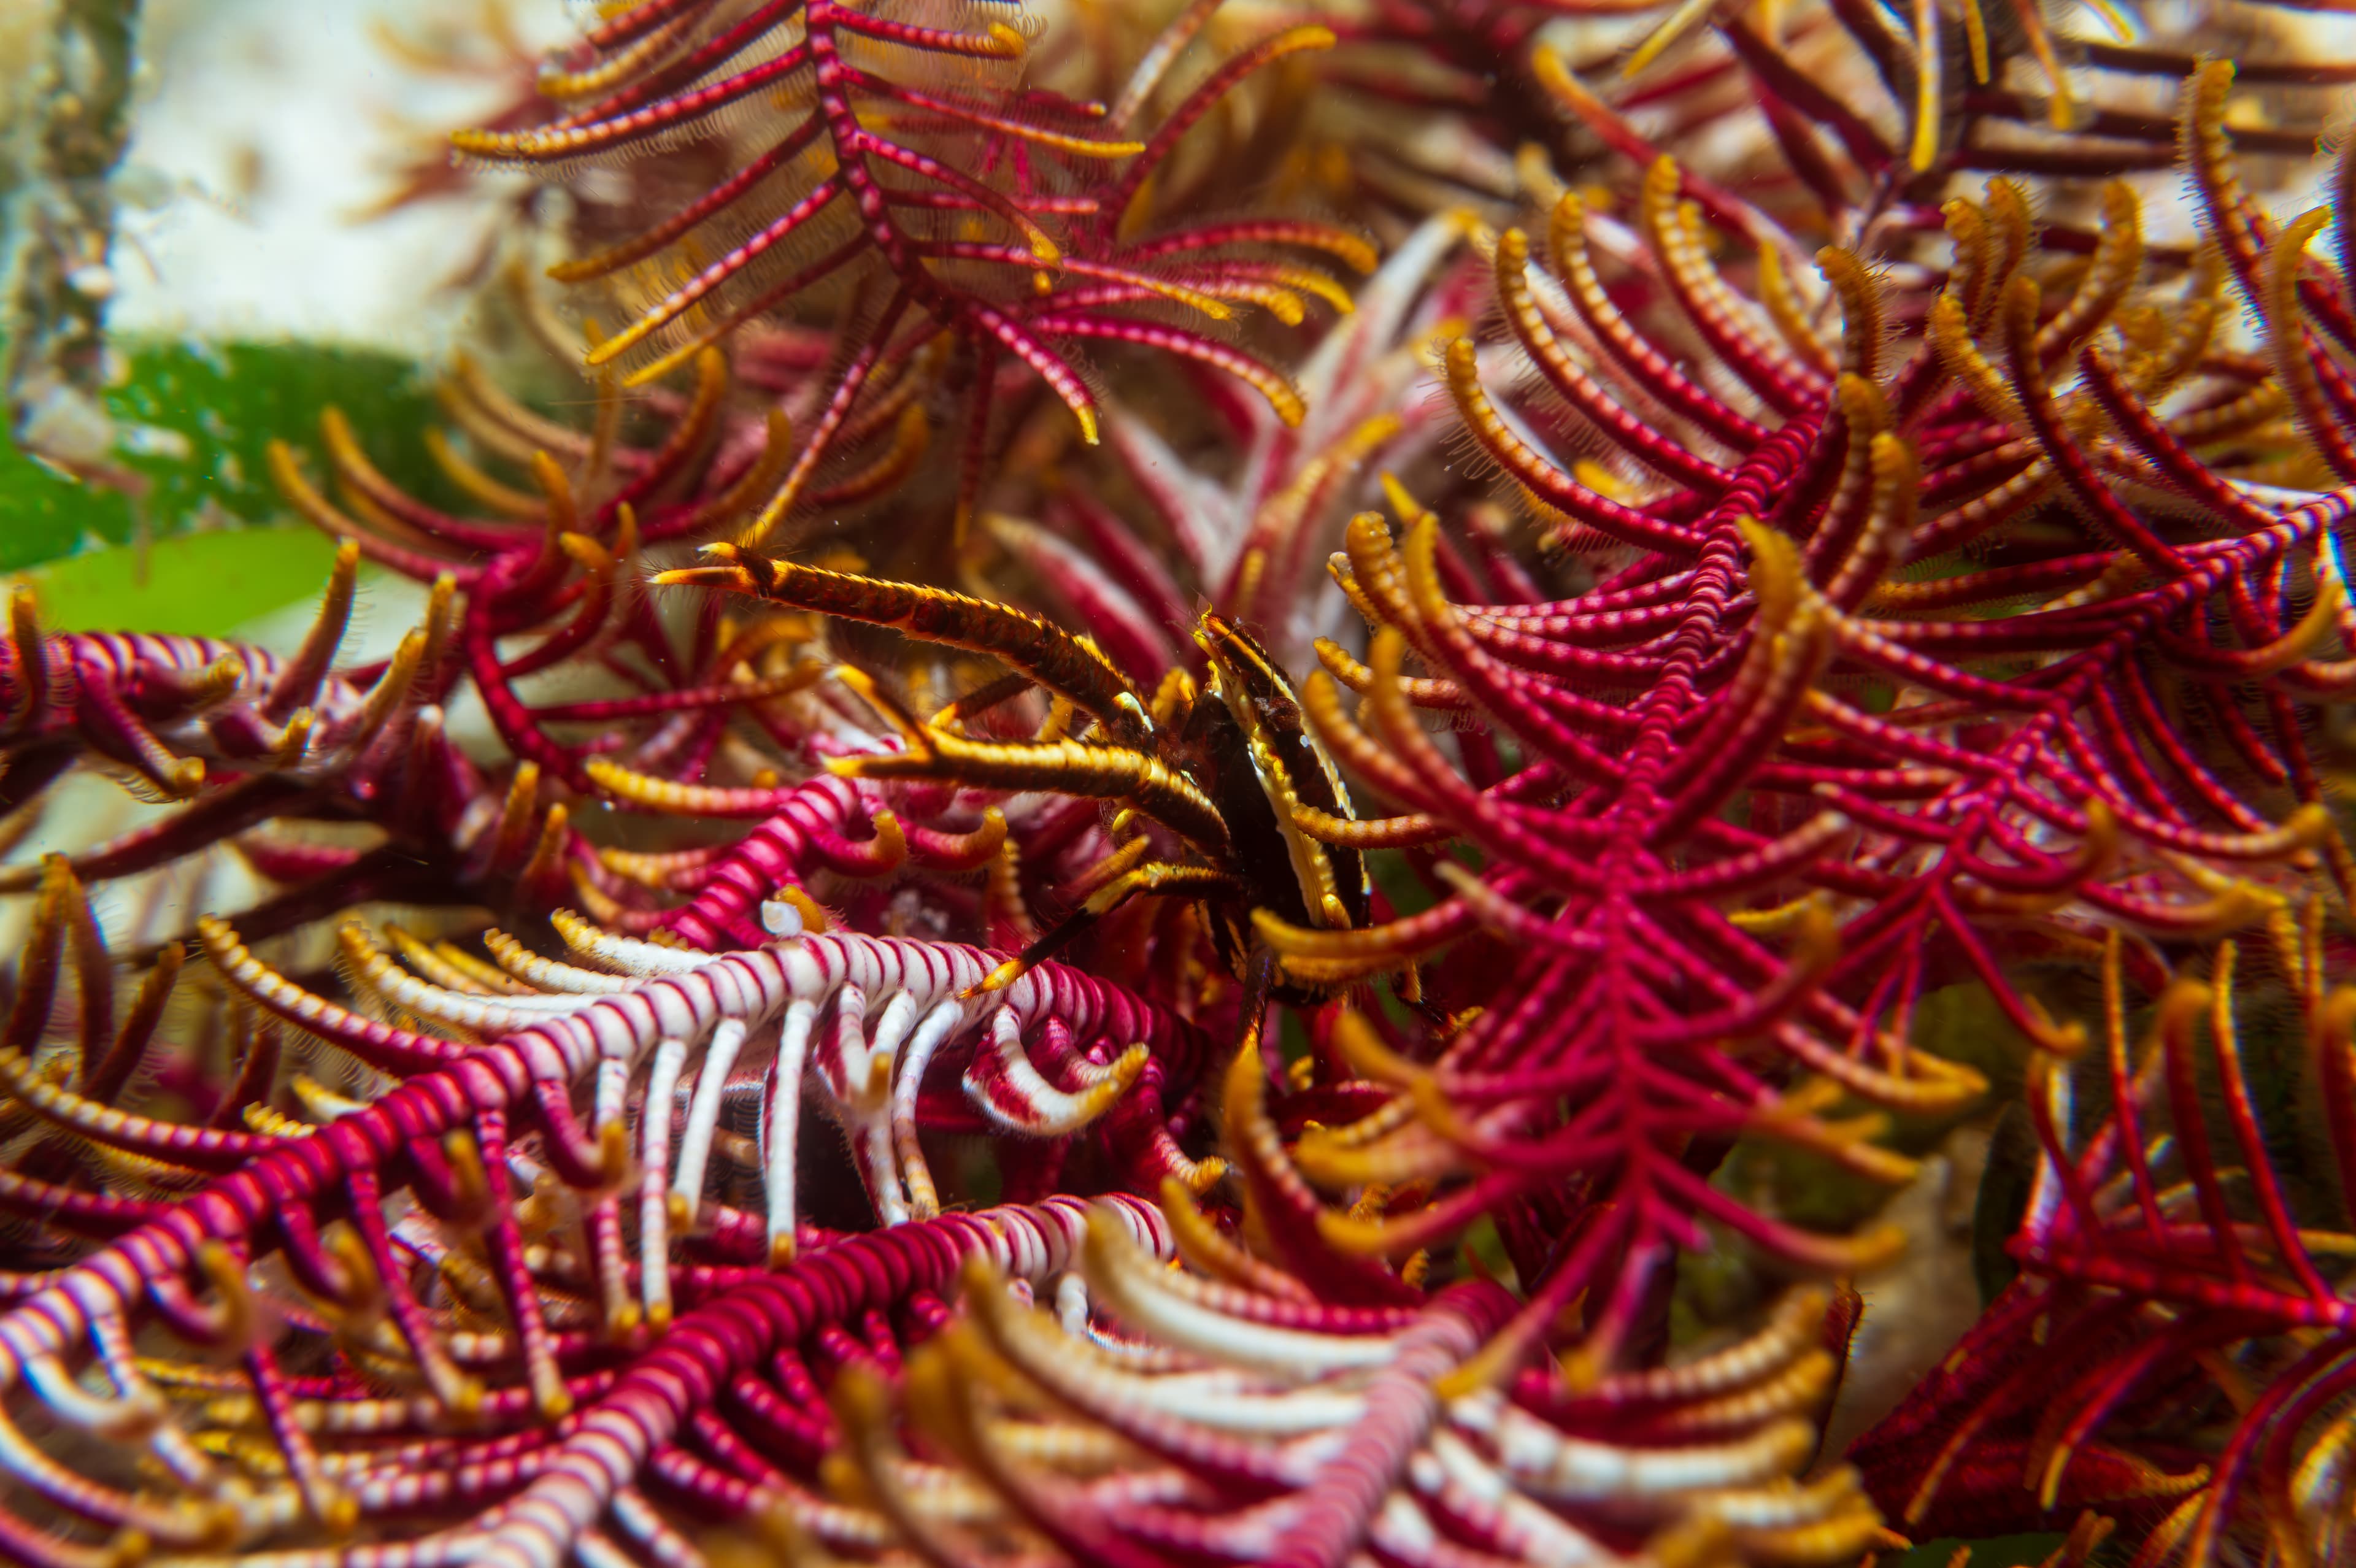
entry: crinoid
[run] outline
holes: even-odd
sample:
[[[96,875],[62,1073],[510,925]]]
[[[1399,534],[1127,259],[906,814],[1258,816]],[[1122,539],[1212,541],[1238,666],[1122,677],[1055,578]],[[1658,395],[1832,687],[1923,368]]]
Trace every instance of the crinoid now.
[[[1795,1290],[1756,1337],[1673,1374],[1632,1374],[1569,1396],[1542,1365],[1514,1365],[1497,1335],[1515,1309],[1511,1295],[1488,1280],[1465,1281],[1409,1307],[1338,1307],[1314,1300],[1300,1277],[1265,1269],[1247,1281],[1163,1269],[1108,1215],[1093,1223],[1052,1304],[1027,1302],[987,1260],[967,1266],[958,1317],[909,1358],[897,1380],[851,1368],[835,1384],[830,1403],[842,1440],[836,1488],[868,1500],[894,1541],[940,1561],[985,1566],[1023,1561],[1044,1546],[1075,1563],[1314,1564],[1342,1560],[1353,1541],[1377,1560],[1425,1567],[1611,1559],[1653,1568],[1700,1560],[1831,1565],[1893,1542],[1841,1466],[1802,1484],[1788,1479],[1832,1360],[1819,1346],[1826,1294]],[[858,1545],[829,1514],[787,1506],[717,1547],[729,1567],[776,1559],[832,1564]],[[1226,1272],[1217,1233],[1178,1218],[1172,1228],[1183,1257]],[[949,1476],[980,1493],[981,1509],[946,1507]],[[909,1484],[920,1454],[943,1468],[932,1486]]]
[[[1163,315],[1215,325],[1249,304],[1300,320],[1301,290],[1330,293],[1332,285],[1286,255],[1305,251],[1370,268],[1371,249],[1351,231],[1287,217],[1234,218],[1172,227],[1156,216],[1154,179],[1187,131],[1249,75],[1290,55],[1330,45],[1332,33],[1312,23],[1275,34],[1224,63],[1158,123],[1146,115],[1194,27],[1149,46],[1119,103],[1085,102],[1022,82],[1038,20],[1012,0],[864,9],[830,0],[651,0],[604,19],[543,75],[541,89],[568,106],[555,121],[526,130],[460,133],[454,144],[467,157],[557,174],[695,138],[733,149],[727,176],[630,238],[554,269],[569,283],[609,280],[629,320],[589,347],[590,365],[631,364],[630,384],[654,380],[742,325],[820,299],[838,302],[838,371],[795,460],[746,530],[749,542],[769,537],[795,510],[859,406],[918,371],[919,351],[944,332],[959,347],[969,388],[958,516],[970,514],[1001,406],[1000,363],[1018,362],[1067,404],[1086,440],[1097,440],[1098,399],[1072,353],[1084,343],[1134,347],[1196,361],[1242,378],[1290,421],[1300,418],[1300,397],[1281,375],[1249,352]]]
[[[2104,957],[2103,1049],[2083,1063],[2039,1072],[2027,1105],[2031,1165],[2010,1253],[2019,1270],[1951,1356],[1858,1445],[1877,1496],[1911,1528],[1976,1531],[2048,1522],[2083,1502],[2130,1521],[2144,1542],[2138,1561],[2220,1562],[2237,1552],[2326,1563],[2346,1549],[2350,1426],[2342,1414],[2355,1346],[2345,1275],[2356,1161],[2350,1034],[2356,1005],[2319,901],[2275,912],[2257,933],[2216,944],[2172,974],[2131,978],[2115,937]]]
[[[571,231],[572,325],[527,289],[501,319],[592,365],[581,428],[519,400],[491,357],[452,368],[437,500],[379,469],[387,437],[333,415],[269,464],[294,508],[342,541],[316,625],[298,648],[47,629],[23,596],[0,643],[0,891],[27,919],[0,1020],[0,1558],[50,1568],[238,1555],[284,1568],[629,1568],[769,1563],[1843,1568],[1914,1531],[2078,1526],[2051,1562],[2082,1568],[2106,1531],[2145,1568],[2323,1562],[2347,1550],[2356,1094],[2339,714],[2356,676],[2344,539],[2356,502],[2350,257],[2356,155],[2313,213],[2267,215],[2351,72],[2228,3],[2113,44],[2074,40],[2033,7],[1355,2],[1296,13],[1080,4],[1053,37],[999,0],[650,0],[610,5],[467,156],[566,176],[641,153],[626,177],[514,208]],[[1847,1461],[1816,1452],[1888,1262],[1910,1235],[1879,1195],[2018,1075],[1981,1207],[1991,1307]],[[424,606],[385,657],[346,651],[369,562]],[[159,799],[127,836],[71,837],[80,774]],[[2158,220],[2159,169],[2184,176],[2198,239]],[[1697,1332],[1705,1278],[1762,1287]],[[240,859],[262,885],[162,880]],[[2246,71],[2195,59],[2214,39],[2245,40]],[[1803,1208],[1765,1164],[1839,1200]]]

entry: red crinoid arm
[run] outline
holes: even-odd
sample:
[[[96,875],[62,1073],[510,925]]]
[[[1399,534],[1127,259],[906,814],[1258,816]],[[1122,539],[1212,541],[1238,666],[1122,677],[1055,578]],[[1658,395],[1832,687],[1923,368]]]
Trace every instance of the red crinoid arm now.
[[[1555,336],[1536,303],[1527,279],[1528,242],[1522,229],[1509,229],[1498,238],[1494,270],[1500,300],[1515,335],[1553,388],[1576,411],[1628,452],[1669,480],[1704,490],[1721,490],[1731,479],[1730,472],[1693,453],[1633,416],[1575,362]]]
[[[958,101],[906,87],[855,69],[846,74],[854,90],[865,95],[888,98],[958,125],[1029,142],[1074,156],[1104,159],[1123,158],[1143,151],[1143,144],[1126,141],[1105,141],[1056,131],[1049,127],[995,113],[978,104]],[[844,10],[838,15],[847,16],[853,14]]]
[[[602,105],[549,126],[517,132],[463,131],[453,134],[452,144],[459,153],[487,161],[551,164],[623,152],[664,135],[691,131],[714,114],[812,69],[814,56],[807,42],[721,80],[637,108]],[[633,89],[627,96],[651,96],[652,88]]]
[[[448,573],[463,586],[479,580],[487,568],[482,565],[431,555],[384,539],[333,506],[300,470],[292,448],[283,442],[273,442],[266,453],[273,483],[298,512],[326,533],[354,542],[369,560],[418,581],[433,581],[437,575]]]
[[[846,365],[793,465],[742,537],[747,548],[762,543],[786,520],[817,468],[830,453],[833,440],[885,351],[888,337],[912,301],[905,288],[888,301],[873,330]]]
[[[2120,680],[2140,735],[2148,740],[2193,791],[2197,800],[2245,833],[2264,832],[2271,824],[2229,788],[2158,707],[2148,671],[2131,664],[2121,670]]]
[[[972,345],[972,385],[965,413],[965,428],[959,449],[957,494],[952,522],[952,543],[961,550],[970,531],[987,478],[991,453],[991,429],[997,411],[996,393],[1001,351],[995,340],[975,339]]]
[[[1445,361],[1446,384],[1470,434],[1537,502],[1570,520],[1622,543],[1667,551],[1690,551],[1699,546],[1702,537],[1693,530],[1615,500],[1580,484],[1537,452],[1503,421],[1482,384],[1477,353],[1470,340],[1461,338],[1447,347]]]
[[[613,92],[567,113],[557,124],[569,126],[607,118],[644,105],[659,94],[676,91],[715,71],[721,65],[790,17],[800,6],[800,0],[764,0],[725,29],[676,57],[654,65]],[[644,67],[650,58],[642,51],[668,41],[643,35],[626,40],[637,47],[631,64]],[[662,19],[677,30],[694,19],[679,15]],[[609,57],[604,67],[611,70],[625,57]],[[697,5],[707,12],[712,9],[709,0],[697,0]]]
[[[856,236],[751,298],[736,305],[662,357],[628,373],[624,384],[637,387],[656,381],[684,363],[709,351],[739,328],[808,289],[822,282],[871,252],[865,237]],[[682,520],[671,519],[659,538],[695,531]],[[740,507],[727,509],[705,520],[713,521]]]
[[[1702,427],[1710,436],[1742,451],[1754,447],[1768,435],[1767,429],[1740,413],[1696,383],[1633,327],[1611,300],[1594,270],[1587,247],[1585,206],[1575,193],[1567,193],[1555,208],[1550,226],[1550,248],[1565,285],[1588,326],[1631,378],[1649,394]]]
[[[1093,315],[1059,312],[1030,317],[1026,325],[1042,335],[1100,339],[1151,348],[1193,359],[1226,372],[1258,390],[1285,425],[1297,426],[1306,415],[1306,406],[1297,389],[1280,373],[1256,357],[1209,338],[1151,322],[1124,320]]]
[[[1786,417],[1804,416],[1822,403],[1826,389],[1823,375],[1792,357],[1750,319],[1749,307],[1726,290],[1707,256],[1696,212],[1680,200],[1681,177],[1678,164],[1665,155],[1647,172],[1639,203],[1640,223],[1656,257],[1671,295],[1714,356],[1765,402]]]
[[[1814,123],[1829,129],[1861,169],[1874,175],[1892,165],[1899,155],[1867,118],[1841,99],[1837,92],[1813,77],[1743,17],[1737,16],[1719,21],[1718,28],[1732,51],[1774,96]]]
[[[2120,501],[2096,473],[2083,449],[2056,417],[2035,344],[2039,291],[2033,279],[2017,279],[1998,309],[2012,371],[2011,382],[2031,432],[2083,509],[2091,513],[2099,527],[2158,571],[2173,577],[2190,570],[2187,562]]]
[[[355,437],[348,421],[338,408],[329,407],[319,413],[320,434],[339,485],[432,539],[470,552],[498,552],[513,549],[534,536],[512,524],[487,523],[458,517],[422,504],[385,478],[369,459]]]
[[[1614,150],[1646,170],[1656,166],[1666,155],[1659,144],[1643,135],[1624,116],[1580,82],[1554,50],[1541,47],[1532,53],[1533,70],[1542,87]],[[1712,222],[1761,244],[1782,242],[1782,230],[1759,209],[1725,187],[1691,169],[1678,168],[1675,194],[1696,203]]]
[[[2279,382],[2288,393],[2301,427],[2341,482],[2356,482],[2356,443],[2347,432],[2356,425],[2356,389],[2308,326],[2297,283],[2305,248],[2329,220],[2329,211],[2318,208],[2294,220],[2270,246],[2263,271],[2261,307],[2267,326],[2267,344]]]
[[[1013,59],[1021,58],[1027,46],[1023,34],[1001,22],[993,22],[980,33],[919,26],[890,17],[871,16],[846,6],[831,7],[830,25],[881,41],[911,49],[985,59]]]
[[[1066,275],[1095,279],[1127,287],[1132,292],[1123,297],[1137,299],[1162,299],[1185,305],[1215,319],[1225,320],[1232,315],[1218,300],[1183,282],[1167,279],[1123,266],[1067,256],[1057,264]],[[1031,253],[1007,245],[979,241],[944,240],[926,242],[916,247],[921,254],[941,260],[982,261],[1035,270],[1038,259]],[[1062,309],[1070,309],[1070,296],[1060,293],[1054,297]]]
[[[599,278],[647,260],[681,240],[700,225],[724,211],[810,147],[826,126],[821,117],[812,112],[791,132],[719,184],[669,217],[596,253],[552,265],[547,275],[561,283],[579,283]]]
[[[609,15],[584,33],[581,42],[584,48],[600,51],[611,50],[636,42],[660,27],[684,18],[690,13],[708,4],[710,0],[641,0],[637,3]]]
[[[594,366],[610,363],[691,309],[715,290],[754,264],[766,251],[786,241],[845,193],[842,183],[831,177],[822,181],[775,219],[637,316],[629,325],[590,350],[585,362]]]
[[[1158,127],[1153,136],[1124,171],[1121,179],[1103,199],[1103,221],[1118,226],[1150,177],[1158,170],[1186,133],[1245,78],[1272,63],[1299,52],[1331,48],[1336,40],[1332,29],[1312,24],[1292,27],[1268,37],[1227,60],[1205,80]]]
[[[1049,501],[1048,520],[1074,529],[1082,538],[1094,562],[1130,595],[1157,626],[1167,629],[1186,625],[1193,609],[1164,562],[1128,523],[1113,513],[1090,489],[1073,487],[1059,490]]]
[[[2336,1293],[2320,1273],[2298,1231],[2266,1146],[2254,1105],[2236,1030],[2233,986],[2238,949],[2228,941],[2219,945],[2210,986],[2211,1046],[2229,1126],[2271,1243],[2274,1264],[2288,1270],[2298,1288],[2313,1300],[2333,1299]],[[2175,1093],[2174,1063],[2169,1064],[2171,1095]]]
[[[649,693],[635,697],[541,706],[531,710],[540,721],[587,721],[606,723],[659,714],[769,700],[809,686],[824,676],[829,667],[818,660],[782,675],[710,687]]]
[[[585,32],[579,46],[592,56],[594,64],[557,73],[553,97],[582,98],[633,72],[637,79],[568,116],[572,121],[614,114],[706,75],[755,37],[794,14],[799,0],[766,0],[726,30],[657,65],[659,54],[690,33],[698,19],[690,12],[710,12],[709,0],[688,0],[680,5],[654,1]]]
[[[1125,246],[1118,254],[1128,262],[1163,259],[1194,251],[1239,246],[1284,245],[1316,251],[1333,256],[1361,273],[1373,272],[1379,257],[1376,250],[1364,237],[1338,226],[1272,217],[1227,220],[1194,225]]]
[[[981,204],[953,191],[891,187],[883,194],[891,207],[926,211],[970,213],[986,210]],[[1097,198],[1087,196],[1042,196],[1026,194],[1022,200],[1024,209],[1033,215],[1065,217],[1094,215],[1098,210]]]
[[[975,302],[966,306],[966,314],[984,332],[1047,382],[1072,412],[1086,443],[1093,446],[1098,440],[1098,421],[1094,395],[1074,368],[1033,335],[1040,324],[1034,321],[1018,322],[992,307]],[[1085,336],[1085,332],[1055,324],[1056,329]]]
[[[562,662],[595,641],[606,628],[614,599],[614,581],[618,564],[612,553],[581,535],[566,534],[562,542],[567,555],[584,569],[584,588],[573,616],[531,649],[501,666],[503,677],[510,682]]]
[[[873,156],[945,187],[972,201],[1006,222],[1023,236],[1040,267],[1055,267],[1062,257],[1062,248],[1019,203],[951,165],[862,129],[849,139],[849,149],[853,156]],[[896,255],[906,255],[906,240],[895,234],[890,250]],[[861,176],[847,173],[845,176],[858,189]],[[862,210],[869,205],[869,196],[862,192]]]

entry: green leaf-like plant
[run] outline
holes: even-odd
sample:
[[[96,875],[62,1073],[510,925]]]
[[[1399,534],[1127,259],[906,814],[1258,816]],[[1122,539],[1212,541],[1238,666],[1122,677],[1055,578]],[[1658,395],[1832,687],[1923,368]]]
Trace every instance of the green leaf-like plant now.
[[[158,539],[205,528],[242,526],[282,518],[287,508],[269,480],[262,454],[269,441],[309,431],[323,406],[336,405],[369,432],[378,463],[395,482],[434,488],[420,435],[434,408],[430,394],[409,360],[380,351],[305,344],[195,345],[177,343],[125,344],[132,374],[108,394],[108,411],[117,423],[121,467],[145,484],[139,496],[78,482],[0,442],[0,571],[22,570],[101,545],[127,543],[141,532]]]

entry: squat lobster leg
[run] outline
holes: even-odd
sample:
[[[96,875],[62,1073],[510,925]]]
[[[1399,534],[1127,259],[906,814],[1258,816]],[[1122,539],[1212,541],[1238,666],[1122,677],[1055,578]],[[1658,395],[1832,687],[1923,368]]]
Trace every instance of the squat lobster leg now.
[[[1016,955],[1001,963],[982,980],[960,994],[960,999],[1005,988],[1040,963],[1044,962],[1136,896],[1173,896],[1197,900],[1244,898],[1248,891],[1236,879],[1211,868],[1162,860],[1138,866],[1098,888],[1054,927]]]

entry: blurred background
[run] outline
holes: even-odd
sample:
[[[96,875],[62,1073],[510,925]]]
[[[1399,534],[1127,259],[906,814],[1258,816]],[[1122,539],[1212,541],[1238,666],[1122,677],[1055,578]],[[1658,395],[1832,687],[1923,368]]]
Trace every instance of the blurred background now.
[[[183,333],[214,338],[291,336],[386,347],[413,357],[432,357],[457,330],[463,301],[451,285],[481,243],[481,230],[503,193],[493,181],[471,195],[384,210],[415,170],[444,165],[441,138],[449,127],[497,110],[570,24],[561,0],[424,0],[402,6],[374,0],[151,0],[142,8],[143,58],[134,133],[122,178],[116,331]]]
[[[267,436],[308,428],[329,401],[395,431],[419,427],[431,393],[416,368],[441,363],[463,335],[498,209],[516,190],[497,177],[458,186],[444,146],[448,128],[495,112],[530,80],[538,54],[572,27],[562,0],[133,0],[138,31],[124,153],[111,182],[115,235],[107,265],[76,286],[102,289],[107,309],[106,406],[120,458],[97,474],[60,472],[0,443],[0,573],[27,573],[53,626],[241,635],[272,645],[299,636],[332,547],[308,528],[254,527],[285,520],[258,462]],[[34,170],[42,112],[59,82],[58,12],[52,0],[0,3],[0,199]],[[406,625],[407,604],[363,603],[361,627]],[[400,592],[387,580],[366,589],[363,601]],[[30,202],[15,202],[19,244]]]

